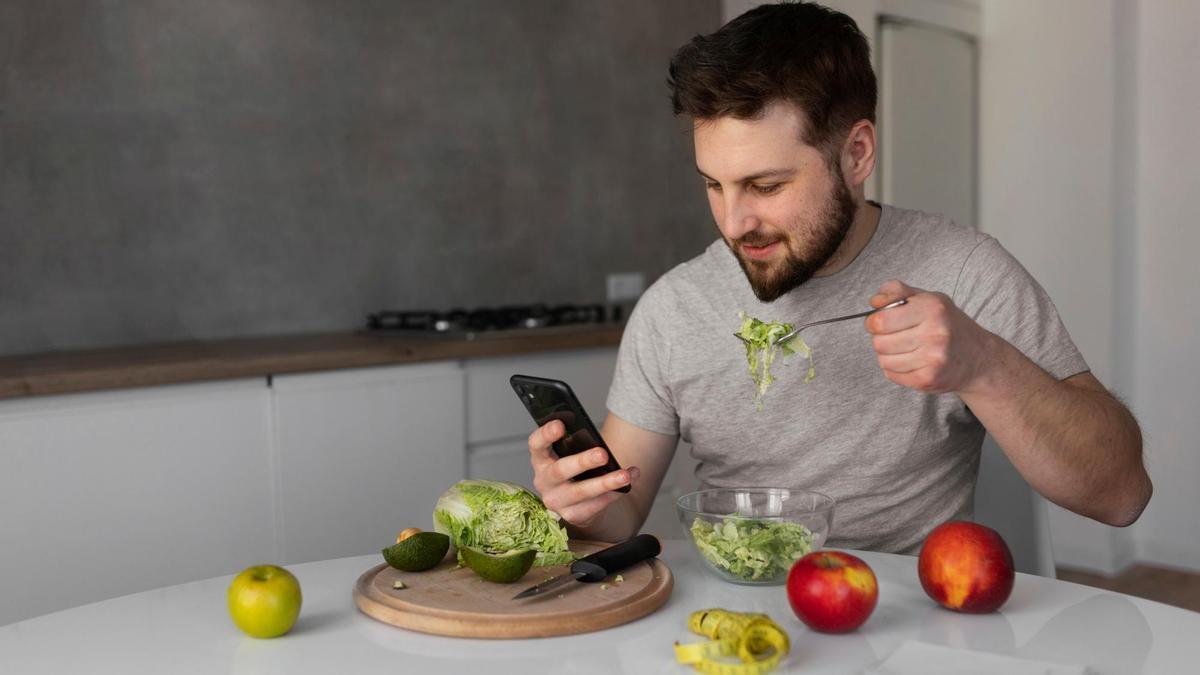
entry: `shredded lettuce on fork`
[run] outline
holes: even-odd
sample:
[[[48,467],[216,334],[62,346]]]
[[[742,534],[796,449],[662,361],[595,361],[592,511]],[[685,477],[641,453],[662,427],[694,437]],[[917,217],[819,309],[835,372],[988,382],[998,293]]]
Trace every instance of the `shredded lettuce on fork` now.
[[[461,548],[465,546],[479,547],[490,553],[502,553],[513,550],[536,549],[535,566],[565,564],[575,560],[575,556],[568,548],[568,536],[558,514],[547,509],[536,494],[519,485],[501,481],[476,479],[460,481],[447,490],[437,501],[433,515],[435,530],[448,535],[459,550],[459,563],[462,563]]]
[[[767,390],[774,381],[770,369],[777,356],[786,356],[798,353],[808,358],[809,365],[804,381],[809,383],[815,376],[811,349],[798,335],[782,345],[776,344],[776,340],[789,332],[794,328],[793,324],[773,321],[764,322],[741,311],[739,314],[742,324],[738,333],[745,341],[747,359],[752,380],[756,386],[755,405],[757,410],[762,410],[762,400]]]

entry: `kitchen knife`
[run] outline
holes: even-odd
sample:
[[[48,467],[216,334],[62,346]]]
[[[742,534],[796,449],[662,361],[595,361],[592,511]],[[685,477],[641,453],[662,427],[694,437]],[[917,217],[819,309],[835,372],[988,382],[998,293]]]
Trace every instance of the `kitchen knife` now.
[[[657,538],[648,534],[640,534],[630,539],[587,556],[572,563],[567,573],[553,577],[522,592],[511,599],[516,600],[545,594],[551,590],[572,582],[599,582],[611,574],[626,568],[638,562],[657,556],[661,551],[661,544]]]

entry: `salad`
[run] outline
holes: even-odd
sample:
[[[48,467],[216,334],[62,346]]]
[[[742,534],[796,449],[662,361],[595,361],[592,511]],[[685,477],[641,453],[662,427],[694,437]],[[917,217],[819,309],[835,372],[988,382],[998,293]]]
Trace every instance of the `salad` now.
[[[699,518],[695,519],[690,529],[695,544],[700,552],[711,564],[737,578],[746,581],[770,581],[788,572],[794,562],[812,550],[813,534],[809,529],[798,523],[728,516],[718,524]]]
[[[745,340],[746,355],[752,380],[756,386],[755,405],[757,410],[762,410],[762,399],[773,381],[770,369],[776,357],[799,353],[808,359],[809,365],[804,381],[809,382],[816,376],[813,364],[812,349],[798,336],[781,345],[776,344],[776,340],[793,329],[793,324],[777,322],[765,322],[747,315],[743,310],[739,315],[743,323],[737,334]]]

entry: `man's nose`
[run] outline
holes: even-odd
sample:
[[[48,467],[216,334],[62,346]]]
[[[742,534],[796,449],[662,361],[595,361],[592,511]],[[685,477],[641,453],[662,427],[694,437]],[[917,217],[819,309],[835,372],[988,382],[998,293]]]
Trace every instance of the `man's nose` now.
[[[731,190],[725,198],[723,206],[725,210],[722,231],[726,238],[735,240],[756,229],[760,226],[761,222],[746,199],[742,199]]]

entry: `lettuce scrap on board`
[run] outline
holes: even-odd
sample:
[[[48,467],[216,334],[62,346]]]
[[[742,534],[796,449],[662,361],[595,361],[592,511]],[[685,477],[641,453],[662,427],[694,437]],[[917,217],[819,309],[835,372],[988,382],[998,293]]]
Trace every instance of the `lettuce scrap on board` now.
[[[738,333],[745,341],[747,359],[752,380],[756,386],[755,405],[757,410],[762,410],[762,400],[767,390],[774,381],[770,369],[777,356],[786,356],[798,353],[808,358],[809,365],[804,381],[809,383],[815,376],[815,372],[811,348],[798,336],[781,345],[776,344],[776,340],[792,330],[793,324],[773,321],[765,322],[749,316],[744,311],[739,313],[742,324]]]
[[[574,561],[576,557],[568,548],[568,536],[558,514],[547,509],[536,494],[519,485],[501,481],[471,479],[460,481],[448,489],[437,501],[433,515],[434,529],[448,535],[459,550],[458,561],[462,565],[461,547],[468,546],[480,548],[490,553],[503,553],[514,550],[530,549],[537,550],[534,566],[565,564]]]

